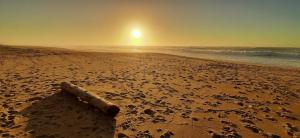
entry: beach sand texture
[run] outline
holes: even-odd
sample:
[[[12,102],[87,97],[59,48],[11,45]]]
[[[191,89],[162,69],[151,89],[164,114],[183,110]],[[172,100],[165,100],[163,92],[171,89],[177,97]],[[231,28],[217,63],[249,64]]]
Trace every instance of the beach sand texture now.
[[[114,53],[78,52],[58,49],[42,48],[27,48],[7,47],[1,46],[0,52],[0,137],[32,137],[47,138],[54,137],[77,138],[89,137],[93,138],[128,137],[178,137],[190,138],[227,136],[251,138],[256,137],[299,137],[300,121],[300,70],[265,66],[230,63],[226,62],[205,60],[160,54],[140,53]],[[109,117],[97,109],[69,94],[60,91],[60,84],[64,81],[71,82],[92,92],[120,106],[120,113],[114,118]]]

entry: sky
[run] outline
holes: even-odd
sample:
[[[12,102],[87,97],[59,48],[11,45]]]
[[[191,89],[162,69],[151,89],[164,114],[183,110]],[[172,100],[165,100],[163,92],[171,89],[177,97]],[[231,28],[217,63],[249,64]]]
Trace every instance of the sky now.
[[[90,45],[101,46],[128,46],[132,45],[153,46],[257,46],[296,47],[300,47],[300,0],[25,0],[0,0],[0,44],[19,45],[58,46]],[[141,34],[137,39],[131,35],[135,29]]]

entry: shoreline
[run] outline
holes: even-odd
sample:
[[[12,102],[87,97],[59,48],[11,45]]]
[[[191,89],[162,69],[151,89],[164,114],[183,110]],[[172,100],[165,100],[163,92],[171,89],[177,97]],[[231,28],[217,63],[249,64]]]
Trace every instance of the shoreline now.
[[[300,70],[300,68],[299,67],[285,66],[280,66],[265,64],[254,63],[238,61],[226,60],[216,59],[212,59],[197,57],[188,56],[172,54],[170,53],[166,53],[148,52],[110,52],[91,50],[74,49],[70,48],[52,47],[34,46],[10,46],[0,45],[0,47],[19,48],[37,49],[44,50],[51,50],[66,51],[84,53],[101,53],[122,54],[144,54],[144,53],[148,54],[167,55],[172,56],[185,58],[192,59],[196,59],[205,61],[220,62],[232,64],[248,65],[260,67],[275,68],[281,69],[296,70]]]

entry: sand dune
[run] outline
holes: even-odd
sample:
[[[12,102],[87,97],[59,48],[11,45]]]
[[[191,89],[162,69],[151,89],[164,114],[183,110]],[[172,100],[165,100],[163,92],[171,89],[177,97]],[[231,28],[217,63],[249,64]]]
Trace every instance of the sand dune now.
[[[121,137],[242,137],[299,137],[300,117],[300,70],[255,65],[239,64],[216,61],[204,60],[160,54],[132,53],[98,53],[78,52],[55,49],[21,48],[5,47],[1,46],[0,51],[0,137],[63,137],[67,138],[84,137],[98,138]],[[59,84],[64,81],[68,81],[95,93],[114,103],[118,104],[121,108],[120,113],[114,118],[109,117],[97,109],[60,90]]]

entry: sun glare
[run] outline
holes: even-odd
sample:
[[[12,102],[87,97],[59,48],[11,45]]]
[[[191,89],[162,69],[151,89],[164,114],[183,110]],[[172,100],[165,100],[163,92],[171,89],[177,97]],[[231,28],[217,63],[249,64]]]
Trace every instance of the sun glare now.
[[[142,34],[141,31],[136,29],[137,30],[133,30],[132,33],[132,37],[137,39],[141,37]]]

